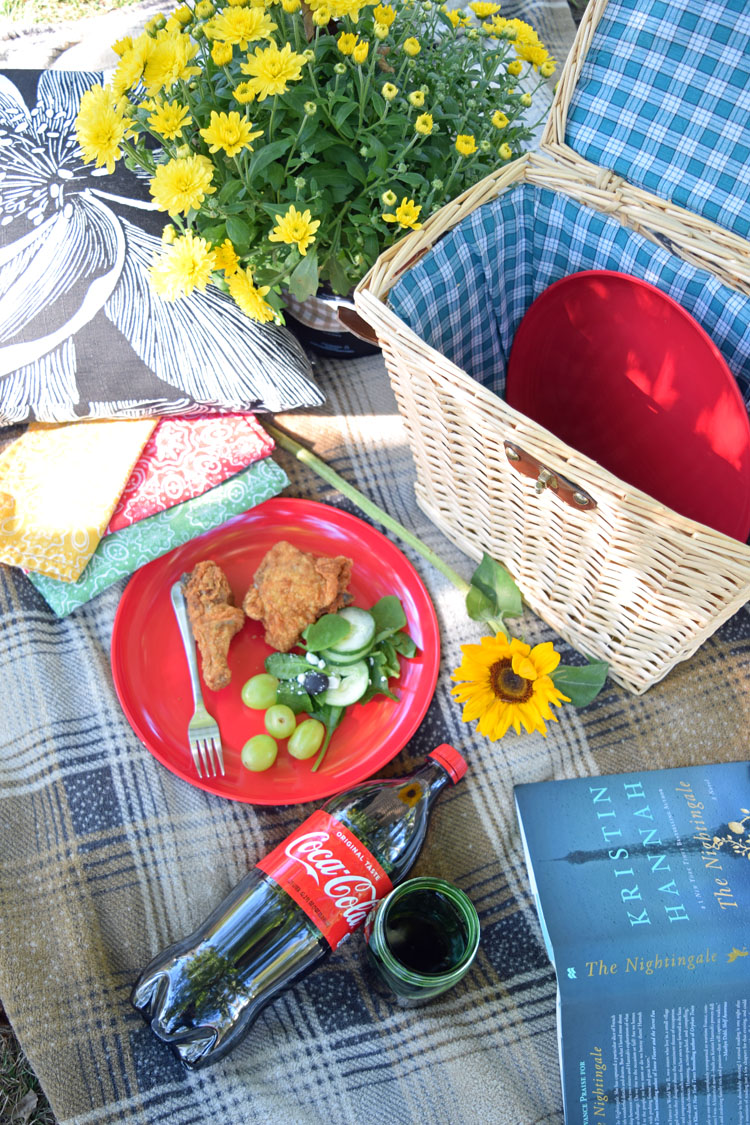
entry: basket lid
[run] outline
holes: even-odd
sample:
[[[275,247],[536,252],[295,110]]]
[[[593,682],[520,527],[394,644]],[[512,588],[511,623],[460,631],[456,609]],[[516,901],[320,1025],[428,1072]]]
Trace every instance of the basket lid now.
[[[577,83],[559,81],[554,143],[564,143],[587,161],[615,172],[632,185],[699,215],[743,238],[750,238],[750,83],[750,5],[741,0],[593,0],[565,68],[579,73]],[[588,50],[583,53],[587,29],[599,19]],[[553,139],[548,130],[544,147]]]

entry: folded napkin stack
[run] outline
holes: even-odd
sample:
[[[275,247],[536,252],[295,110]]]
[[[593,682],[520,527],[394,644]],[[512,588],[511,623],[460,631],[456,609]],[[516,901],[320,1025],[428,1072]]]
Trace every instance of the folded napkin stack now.
[[[58,617],[67,614],[145,564],[282,491],[289,481],[270,456],[275,444],[252,414],[234,414],[137,420],[106,420],[56,424],[33,424],[0,454],[0,562],[21,567]]]

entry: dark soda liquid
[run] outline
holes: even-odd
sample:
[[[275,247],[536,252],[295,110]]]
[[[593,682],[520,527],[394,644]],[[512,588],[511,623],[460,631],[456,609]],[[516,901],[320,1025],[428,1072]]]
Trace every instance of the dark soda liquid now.
[[[422,975],[437,975],[449,972],[460,962],[467,950],[468,930],[464,919],[448,897],[434,890],[418,889],[394,902],[388,913],[384,929],[386,941],[393,956],[410,971]]]

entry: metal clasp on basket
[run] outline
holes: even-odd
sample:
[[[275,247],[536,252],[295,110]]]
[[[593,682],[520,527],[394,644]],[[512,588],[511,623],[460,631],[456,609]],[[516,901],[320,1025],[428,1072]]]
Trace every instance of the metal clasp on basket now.
[[[558,473],[554,472],[513,443],[506,440],[504,446],[506,456],[511,466],[523,475],[535,478],[535,489],[538,494],[550,488],[562,501],[579,510],[588,510],[596,508],[596,502],[587,492]]]

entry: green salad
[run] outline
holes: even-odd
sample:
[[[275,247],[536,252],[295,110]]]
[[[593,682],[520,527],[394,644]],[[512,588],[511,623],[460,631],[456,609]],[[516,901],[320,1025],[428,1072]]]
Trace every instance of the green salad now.
[[[417,651],[417,645],[406,630],[407,620],[400,600],[394,595],[385,595],[369,609],[351,606],[321,617],[304,630],[299,653],[273,652],[265,660],[265,671],[249,679],[242,689],[242,701],[250,708],[265,711],[266,734],[253,736],[242,749],[242,763],[250,770],[259,771],[270,767],[276,759],[279,739],[288,739],[287,748],[292,757],[305,761],[317,754],[312,770],[317,770],[322,762],[333,734],[349,706],[359,703],[364,704],[379,695],[399,700],[389,684],[401,675],[400,657],[413,658]],[[303,714],[309,717],[298,723],[296,717]]]

